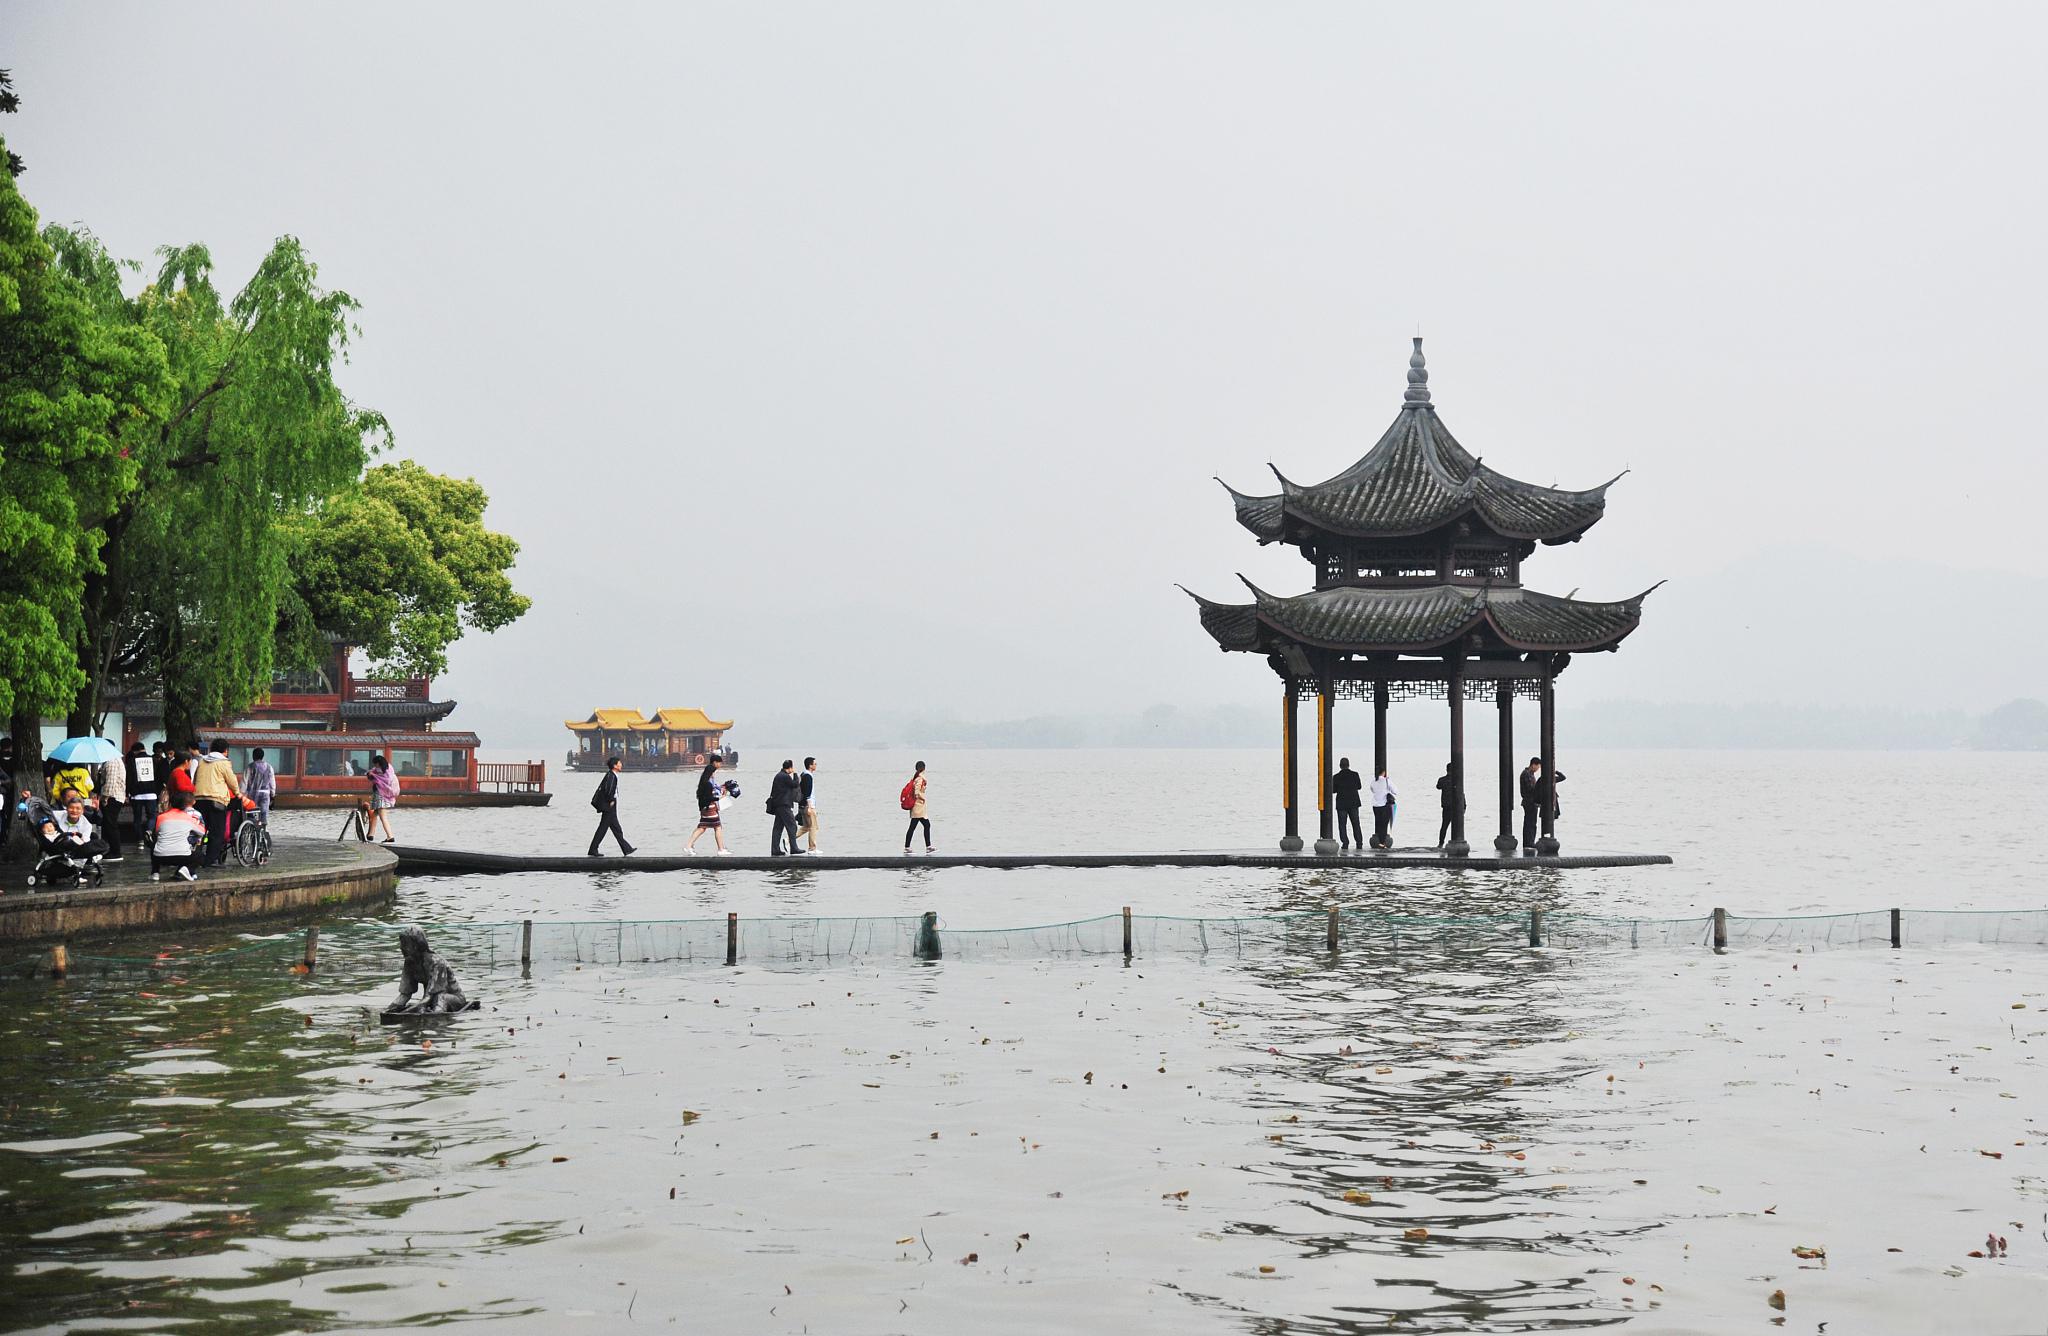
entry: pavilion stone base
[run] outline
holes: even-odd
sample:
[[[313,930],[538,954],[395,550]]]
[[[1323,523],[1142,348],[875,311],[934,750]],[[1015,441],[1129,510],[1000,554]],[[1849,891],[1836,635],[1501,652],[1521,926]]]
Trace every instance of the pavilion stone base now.
[[[1560,851],[1560,843],[1554,836],[1546,835],[1539,838],[1536,849],[1539,856],[1548,857],[1556,857]]]
[[[1512,835],[1503,834],[1496,837],[1492,842],[1493,846],[1497,852],[1504,856],[1513,854],[1518,847],[1516,838]]]
[[[1443,846],[1442,852],[1446,857],[1455,858],[1468,858],[1472,852],[1470,846],[1465,840],[1454,840]]]
[[[1280,850],[1285,853],[1300,853],[1304,847],[1304,842],[1301,837],[1294,835],[1287,835],[1282,838],[1279,844]]]
[[[1339,842],[1329,837],[1320,837],[1315,841],[1314,852],[1319,856],[1333,856],[1340,852]]]

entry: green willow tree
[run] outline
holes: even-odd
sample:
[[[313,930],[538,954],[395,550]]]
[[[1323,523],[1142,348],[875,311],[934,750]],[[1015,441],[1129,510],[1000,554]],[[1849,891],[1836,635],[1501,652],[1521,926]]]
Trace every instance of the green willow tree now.
[[[87,681],[76,650],[85,631],[82,610],[86,586],[105,575],[106,514],[137,485],[136,449],[167,411],[172,387],[164,349],[151,333],[130,323],[103,320],[89,291],[66,270],[37,229],[36,213],[16,188],[12,173],[0,173],[0,711],[17,743],[17,782],[30,789],[40,784],[40,718],[72,709]]]
[[[102,318],[151,335],[166,352],[173,389],[168,408],[132,444],[134,483],[91,519],[106,535],[104,559],[85,579],[74,651],[80,682],[67,712],[73,733],[96,730],[109,681],[116,677],[161,681],[167,732],[189,737],[196,723],[233,715],[266,692],[271,682],[279,610],[290,583],[284,527],[322,499],[351,485],[389,432],[382,416],[351,404],[333,380],[354,330],[352,297],[319,287],[317,270],[294,237],[279,238],[243,289],[226,301],[213,283],[213,261],[204,246],[162,247],[156,280],[131,299],[119,287],[120,267],[91,234],[52,226],[44,233],[64,269],[89,294]]]
[[[358,486],[340,492],[283,527],[293,580],[280,622],[281,655],[303,667],[321,659],[328,634],[360,647],[385,676],[432,676],[445,672],[447,648],[467,629],[490,632],[512,623],[530,607],[530,599],[516,592],[507,573],[519,551],[516,541],[483,525],[488,496],[476,481],[436,475],[410,460],[369,468]]]

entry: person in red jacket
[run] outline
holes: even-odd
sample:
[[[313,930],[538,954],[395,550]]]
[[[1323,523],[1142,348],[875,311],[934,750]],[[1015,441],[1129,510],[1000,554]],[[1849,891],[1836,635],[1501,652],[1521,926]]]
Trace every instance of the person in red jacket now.
[[[194,772],[199,754],[197,743],[188,743],[184,749],[184,755],[170,769],[164,780],[164,790],[167,795],[183,795],[189,808],[192,804],[195,789]]]

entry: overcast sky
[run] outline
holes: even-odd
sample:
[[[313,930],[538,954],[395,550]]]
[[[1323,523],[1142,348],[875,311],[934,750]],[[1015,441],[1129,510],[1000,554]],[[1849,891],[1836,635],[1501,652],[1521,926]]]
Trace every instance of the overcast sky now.
[[[1218,654],[1173,583],[1233,598],[1238,570],[1276,591],[1308,587],[1308,565],[1240,531],[1212,474],[1263,491],[1269,459],[1298,481],[1323,478],[1362,454],[1399,410],[1409,335],[1425,333],[1435,400],[1448,427],[1491,465],[1537,482],[1586,487],[1631,468],[1585,543],[1541,551],[1525,572],[1536,588],[1620,597],[1669,576],[1676,590],[1785,541],[1961,569],[2039,570],[2042,451],[2044,10],[2018,5],[733,5],[58,5],[11,0],[0,12],[0,52],[24,103],[0,130],[29,165],[20,185],[47,219],[86,223],[122,255],[204,240],[236,286],[275,235],[294,232],[365,313],[345,388],[392,417],[401,454],[487,485],[493,522],[524,544],[515,579],[536,605],[518,627],[460,645],[448,690],[497,718],[516,708],[542,731],[595,705],[702,705],[717,713],[940,707],[993,716],[1269,699],[1273,680],[1258,659]],[[1582,696],[1655,695],[1656,599],[1635,643],[1573,675]],[[1841,650],[1889,654],[1914,628],[1899,625]],[[1817,598],[1787,562],[1783,599]]]

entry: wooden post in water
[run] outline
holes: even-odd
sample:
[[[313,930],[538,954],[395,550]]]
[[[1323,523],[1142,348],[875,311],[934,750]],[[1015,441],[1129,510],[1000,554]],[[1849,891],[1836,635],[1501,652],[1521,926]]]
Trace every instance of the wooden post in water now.
[[[1124,958],[1128,961],[1133,956],[1133,935],[1132,912],[1130,906],[1124,906],[1122,910],[1122,949]]]
[[[533,922],[530,918],[522,922],[522,930],[520,962],[523,968],[530,966],[533,928]]]
[[[726,966],[736,966],[738,945],[738,917],[736,912],[729,912],[727,916],[726,949]]]
[[[58,979],[66,977],[68,970],[68,955],[66,945],[60,943],[53,947],[51,953],[51,977]]]
[[[920,918],[914,953],[917,958],[923,960],[937,960],[942,958],[942,950],[936,926],[936,912],[927,910]]]
[[[1541,906],[1533,907],[1530,912],[1529,935],[1529,946],[1534,947],[1541,947],[1543,943],[1542,939],[1543,913]]]
[[[1339,908],[1333,905],[1327,908],[1326,941],[1327,949],[1332,953],[1336,953],[1339,948]]]
[[[319,926],[315,925],[308,928],[303,961],[306,970],[309,974],[316,968],[319,932]]]
[[[1902,911],[1898,908],[1892,908],[1890,912],[1890,940],[1892,948],[1899,950],[1902,946]]]
[[[1725,953],[1727,946],[1727,911],[1721,907],[1717,907],[1712,910],[1713,922],[1713,950],[1717,953]]]

